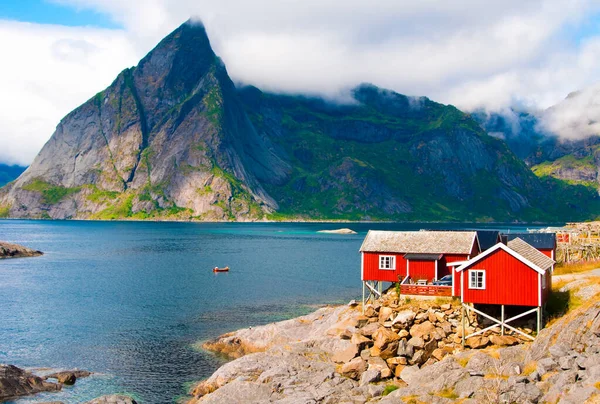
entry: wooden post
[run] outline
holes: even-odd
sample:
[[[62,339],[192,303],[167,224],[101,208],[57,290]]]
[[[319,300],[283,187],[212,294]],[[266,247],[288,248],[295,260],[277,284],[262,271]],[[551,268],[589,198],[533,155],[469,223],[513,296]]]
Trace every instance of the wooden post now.
[[[362,287],[362,314],[364,314],[365,310],[365,283],[363,280]]]
[[[541,330],[542,315],[541,306],[538,306],[537,315],[537,332],[538,336]]]
[[[382,282],[380,281],[378,281],[378,290],[381,297],[382,291]]]
[[[501,335],[504,336],[504,331],[505,333],[504,326],[504,320],[505,318],[504,307],[505,309],[504,305],[501,305]]]
[[[466,330],[465,323],[465,309],[464,304],[465,303],[461,304],[461,315],[462,333],[462,343],[463,349],[465,346],[465,334]]]

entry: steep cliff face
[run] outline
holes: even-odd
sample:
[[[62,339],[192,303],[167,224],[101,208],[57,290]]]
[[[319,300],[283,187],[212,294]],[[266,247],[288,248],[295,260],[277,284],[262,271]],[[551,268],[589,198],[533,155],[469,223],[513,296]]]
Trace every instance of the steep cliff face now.
[[[0,192],[0,216],[39,218],[228,220],[295,219],[490,220],[565,220],[586,217],[596,200],[585,192],[568,201],[553,196],[556,189],[543,184],[506,146],[504,142],[487,135],[474,120],[451,106],[445,106],[424,98],[412,98],[365,84],[353,90],[353,102],[338,104],[314,98],[269,94],[252,87],[236,89],[220,59],[214,54],[202,25],[187,22],[167,37],[135,67],[123,71],[111,85],[65,117],[27,171]]]
[[[270,152],[268,140],[258,136],[240,106],[234,87],[223,65],[213,52],[203,27],[188,22],[166,38],[134,68],[124,70],[111,85],[64,118],[59,124],[55,133],[26,172],[3,192],[2,203],[13,217],[84,218],[120,218],[179,217],[211,220],[252,219],[277,207],[275,201],[266,194],[258,179],[284,177],[287,167]]]

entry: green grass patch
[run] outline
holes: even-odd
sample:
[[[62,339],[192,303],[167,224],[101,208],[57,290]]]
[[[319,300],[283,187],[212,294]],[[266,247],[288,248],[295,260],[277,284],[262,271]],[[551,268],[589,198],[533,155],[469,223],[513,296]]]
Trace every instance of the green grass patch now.
[[[383,391],[382,396],[386,396],[399,388],[397,385],[391,384],[387,384]]]
[[[0,218],[8,218],[10,214],[10,206],[0,206]]]
[[[25,190],[41,193],[42,197],[42,202],[50,205],[55,204],[67,197],[80,191],[82,187],[75,187],[71,188],[54,185],[44,181],[40,179],[35,179],[22,187]]]
[[[93,191],[86,197],[90,201],[97,203],[111,201],[117,198],[120,192],[114,191],[102,190],[98,188],[94,185],[85,186]]]

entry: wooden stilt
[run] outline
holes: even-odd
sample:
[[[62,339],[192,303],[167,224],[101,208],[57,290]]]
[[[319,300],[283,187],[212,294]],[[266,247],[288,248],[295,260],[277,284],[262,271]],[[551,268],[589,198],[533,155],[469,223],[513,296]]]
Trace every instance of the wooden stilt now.
[[[365,297],[365,283],[363,280],[362,289],[362,314],[364,314],[365,310],[365,304],[366,306]]]
[[[501,329],[501,335],[504,336],[505,329],[504,325],[505,316],[504,318],[505,313],[504,310],[505,306],[503,305],[501,305],[501,324],[502,322]]]
[[[462,333],[462,345],[464,349],[465,343],[465,334],[466,330],[465,323],[465,309],[464,304],[461,304],[461,315]]]
[[[541,330],[542,316],[541,306],[540,305],[537,309],[537,334],[539,334]]]

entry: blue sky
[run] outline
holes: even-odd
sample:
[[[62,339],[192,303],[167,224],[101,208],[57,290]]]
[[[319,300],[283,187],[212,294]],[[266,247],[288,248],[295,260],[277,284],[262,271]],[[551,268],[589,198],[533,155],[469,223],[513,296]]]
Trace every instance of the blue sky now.
[[[49,1],[39,0],[4,0],[0,2],[0,19],[14,20],[24,22],[30,22],[42,24],[54,24],[68,26],[93,26],[103,28],[119,28],[118,24],[114,23],[108,14],[103,13],[87,9],[82,9]]]

